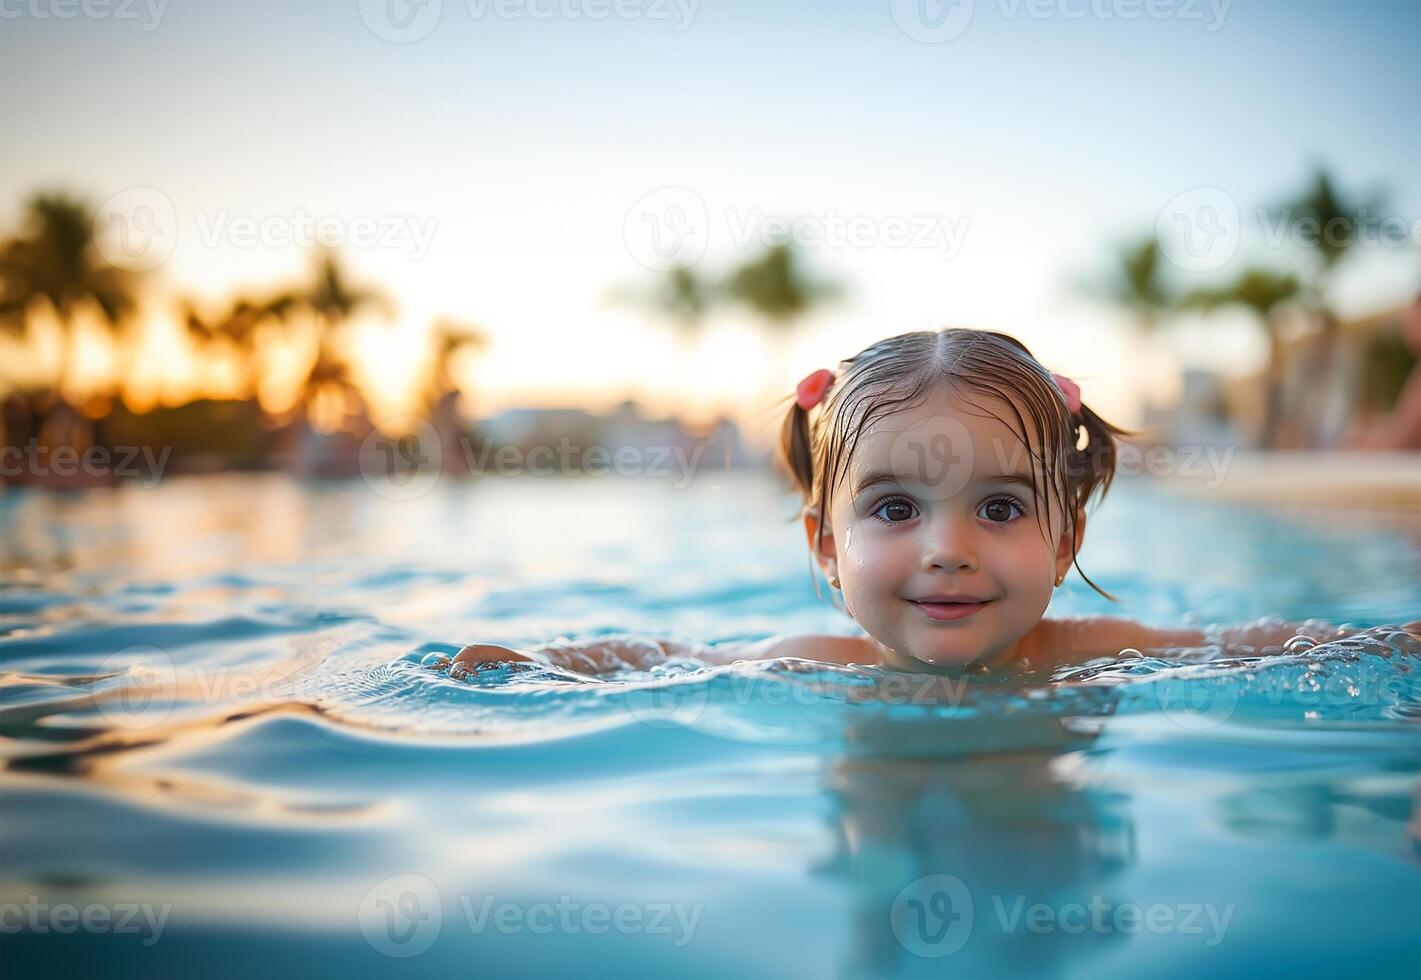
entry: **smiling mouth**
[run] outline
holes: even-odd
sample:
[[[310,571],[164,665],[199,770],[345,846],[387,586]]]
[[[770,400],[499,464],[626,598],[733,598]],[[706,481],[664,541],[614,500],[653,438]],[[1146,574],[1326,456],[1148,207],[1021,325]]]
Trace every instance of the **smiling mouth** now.
[[[961,620],[972,616],[995,600],[967,601],[929,601],[907,600],[930,619],[940,622]]]

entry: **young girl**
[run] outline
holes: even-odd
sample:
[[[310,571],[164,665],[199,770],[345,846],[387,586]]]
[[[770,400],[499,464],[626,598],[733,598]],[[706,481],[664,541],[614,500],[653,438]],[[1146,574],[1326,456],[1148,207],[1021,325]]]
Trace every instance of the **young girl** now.
[[[783,425],[778,456],[804,503],[800,516],[812,555],[864,636],[777,636],[757,643],[704,646],[622,637],[572,644],[552,644],[527,654],[488,644],[467,646],[454,658],[450,676],[461,677],[482,664],[521,660],[595,673],[688,657],[712,664],[788,657],[929,672],[1041,668],[1134,650],[1220,646],[1228,653],[1251,654],[1302,633],[1319,642],[1349,634],[1314,620],[1297,626],[1271,621],[1228,629],[1153,629],[1128,620],[1108,618],[1044,619],[1047,603],[1077,558],[1086,528],[1086,504],[1108,492],[1116,468],[1116,437],[1130,434],[1103,419],[1082,402],[1077,384],[1044,368],[1023,344],[1003,334],[967,329],[910,332],[880,341],[831,370],[821,369],[802,380]]]

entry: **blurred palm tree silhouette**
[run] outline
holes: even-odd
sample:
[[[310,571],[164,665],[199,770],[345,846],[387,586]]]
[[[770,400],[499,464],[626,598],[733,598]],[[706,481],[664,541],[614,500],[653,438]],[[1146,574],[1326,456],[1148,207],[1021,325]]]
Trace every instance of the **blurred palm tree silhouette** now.
[[[299,309],[314,314],[317,333],[317,353],[303,387],[302,404],[308,411],[313,400],[326,387],[359,397],[351,378],[349,364],[340,353],[340,342],[350,321],[359,313],[369,309],[391,313],[391,301],[379,290],[351,285],[331,249],[322,249],[317,262],[316,276],[307,288],[280,295],[271,301],[271,310],[281,317]]]
[[[100,321],[108,331],[117,331],[122,318],[134,308],[135,275],[106,262],[94,243],[93,211],[85,202],[62,193],[38,193],[26,203],[21,234],[0,244],[0,332],[20,338],[27,338],[36,303],[47,303],[56,315],[60,328],[59,366],[51,394],[62,403],[73,357],[74,322],[79,312],[86,308],[96,311]]]
[[[729,299],[744,303],[775,329],[786,330],[814,307],[837,298],[842,293],[839,283],[812,280],[803,270],[797,253],[788,242],[778,242],[769,246],[761,257],[748,261],[732,271],[725,281],[724,292]]]
[[[1120,307],[1130,313],[1138,329],[1144,334],[1152,334],[1160,327],[1166,317],[1177,308],[1178,298],[1164,276],[1163,255],[1158,238],[1152,233],[1119,248],[1103,280],[1098,283],[1087,282],[1083,287],[1086,293]]]
[[[1318,168],[1308,185],[1294,197],[1283,204],[1269,209],[1270,220],[1306,233],[1298,236],[1315,257],[1314,269],[1301,288],[1302,298],[1317,324],[1316,341],[1309,345],[1298,392],[1317,392],[1327,383],[1336,359],[1340,322],[1331,304],[1330,292],[1338,268],[1346,259],[1366,225],[1365,216],[1370,213],[1378,217],[1385,206],[1385,195],[1375,192],[1366,196],[1350,196],[1340,191],[1326,168]],[[1306,444],[1315,445],[1323,438],[1322,421],[1315,415],[1323,399],[1309,399],[1289,410],[1289,417],[1296,416],[1302,431],[1300,435]]]
[[[1265,401],[1263,427],[1260,439],[1263,448],[1268,449],[1277,447],[1282,407],[1282,383],[1283,351],[1280,311],[1285,306],[1300,299],[1304,288],[1296,276],[1260,268],[1246,268],[1230,283],[1220,286],[1195,289],[1184,296],[1180,302],[1181,307],[1210,311],[1225,307],[1238,306],[1251,311],[1264,330],[1268,344],[1268,358],[1265,370]]]
[[[442,319],[436,322],[432,332],[433,358],[423,386],[422,395],[426,409],[432,411],[450,395],[457,395],[460,389],[453,375],[453,363],[464,353],[485,349],[488,337],[479,328],[447,319]]]

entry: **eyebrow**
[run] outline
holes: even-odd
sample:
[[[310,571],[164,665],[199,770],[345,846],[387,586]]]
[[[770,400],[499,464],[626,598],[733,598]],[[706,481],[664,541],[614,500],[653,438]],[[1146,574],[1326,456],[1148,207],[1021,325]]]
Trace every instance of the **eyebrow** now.
[[[921,482],[913,478],[906,478],[896,474],[885,472],[876,472],[866,476],[853,491],[852,496],[856,497],[872,487],[887,483],[906,483]],[[995,483],[1020,485],[1032,490],[1035,486],[1035,480],[1027,473],[1014,473],[985,476],[974,482],[981,483]]]

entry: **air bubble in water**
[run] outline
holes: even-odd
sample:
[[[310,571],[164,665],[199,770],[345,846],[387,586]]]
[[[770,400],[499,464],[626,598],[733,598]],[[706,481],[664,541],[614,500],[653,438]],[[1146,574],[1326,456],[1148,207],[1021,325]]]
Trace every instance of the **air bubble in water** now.
[[[1283,645],[1283,652],[1290,654],[1304,653],[1312,649],[1317,645],[1316,641],[1306,635],[1298,634],[1285,641]]]

